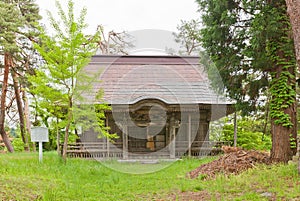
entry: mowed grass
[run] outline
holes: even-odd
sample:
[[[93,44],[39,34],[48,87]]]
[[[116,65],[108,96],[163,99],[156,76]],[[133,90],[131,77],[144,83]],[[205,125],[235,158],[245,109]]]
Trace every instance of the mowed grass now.
[[[206,163],[215,158],[195,159],[185,159],[171,163],[166,162],[157,164],[132,164],[112,162],[114,168],[109,168],[98,161],[79,159],[69,159],[65,165],[56,153],[52,152],[44,153],[43,163],[38,163],[38,153],[32,153],[4,154],[0,155],[0,200],[196,200],[199,193],[199,200],[268,200],[272,199],[279,200],[300,200],[300,179],[297,174],[296,167],[294,164],[288,165],[265,166],[261,165],[240,175],[227,177],[221,175],[212,180],[190,179],[186,178],[186,173],[196,168],[201,164]],[[117,171],[119,165],[124,170],[130,169],[131,172],[136,169],[138,174],[130,174]],[[148,172],[157,168],[161,170],[150,173],[141,174],[143,169]],[[265,193],[271,194],[272,197],[265,197],[261,195]],[[200,197],[203,192],[205,197]]]

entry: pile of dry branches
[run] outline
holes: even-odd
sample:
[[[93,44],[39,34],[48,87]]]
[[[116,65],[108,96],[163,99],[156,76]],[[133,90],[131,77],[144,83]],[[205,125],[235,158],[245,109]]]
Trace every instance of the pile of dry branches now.
[[[205,178],[213,178],[216,174],[220,173],[227,174],[237,174],[243,171],[253,167],[259,163],[269,164],[271,163],[270,159],[269,154],[265,152],[255,151],[254,150],[248,151],[238,148],[224,146],[222,148],[225,154],[218,159],[209,163],[200,166],[186,175],[190,178],[197,178],[201,175]]]

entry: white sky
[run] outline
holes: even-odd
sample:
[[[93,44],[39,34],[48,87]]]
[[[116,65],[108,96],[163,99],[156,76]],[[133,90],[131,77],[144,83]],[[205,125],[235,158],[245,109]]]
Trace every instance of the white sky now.
[[[98,24],[103,24],[106,30],[123,31],[134,31],[144,29],[158,29],[170,31],[176,31],[176,26],[180,23],[180,19],[187,20],[199,18],[199,13],[197,13],[198,7],[194,0],[74,0],[76,13],[77,12],[78,14],[82,7],[86,7],[88,11],[86,22],[87,21],[89,25],[89,30],[95,30]],[[40,7],[43,18],[43,24],[47,18],[46,11],[54,12],[56,11],[55,0],[36,0],[36,2]],[[67,0],[60,0],[62,5],[67,5]]]
[[[147,49],[151,52],[155,51],[159,54],[163,54],[166,47],[177,50],[180,47],[174,41],[172,33],[177,31],[176,26],[180,24],[180,20],[184,20],[199,19],[200,15],[198,11],[198,6],[195,0],[73,0],[75,5],[75,11],[77,15],[83,7],[87,7],[87,12],[86,21],[89,26],[85,33],[94,33],[98,24],[104,25],[105,33],[112,30],[117,32],[126,31],[135,38],[135,54],[139,54],[139,51],[143,50],[144,54]],[[43,17],[42,22],[47,28],[48,22],[48,17],[45,10],[48,10],[55,16],[56,11],[55,0],[36,0],[36,2],[40,7],[40,13]],[[60,0],[60,2],[65,9],[68,1],[66,0]]]

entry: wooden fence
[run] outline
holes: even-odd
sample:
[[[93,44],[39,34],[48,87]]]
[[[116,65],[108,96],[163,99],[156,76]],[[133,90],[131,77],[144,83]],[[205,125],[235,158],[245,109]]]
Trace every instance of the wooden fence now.
[[[97,158],[101,159],[114,158],[123,158],[123,145],[121,142],[117,143],[109,143],[104,141],[102,142],[82,142],[72,143],[68,144],[67,153],[68,157],[83,158]],[[194,141],[191,145],[189,149],[188,141],[176,141],[175,146],[175,154],[176,158],[181,158],[179,157],[186,156],[201,157],[209,155],[216,155],[222,152],[221,147],[224,145],[229,145],[231,142],[221,141]],[[167,148],[162,150],[157,151],[148,151],[146,150],[138,152],[129,152],[128,155],[129,158],[166,158],[170,157],[170,152]]]

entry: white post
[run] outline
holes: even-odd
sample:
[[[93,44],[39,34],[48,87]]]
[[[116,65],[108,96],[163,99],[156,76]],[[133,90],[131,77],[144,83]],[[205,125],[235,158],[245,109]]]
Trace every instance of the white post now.
[[[39,141],[39,162],[42,162],[43,155],[42,148],[42,141]]]
[[[31,141],[34,142],[38,142],[39,144],[39,162],[42,162],[42,153],[43,155],[42,147],[42,143],[44,142],[48,142],[49,140],[48,133],[48,129],[44,127],[33,127],[31,130]]]
[[[235,110],[234,117],[234,147],[238,146],[237,145],[237,113]]]

